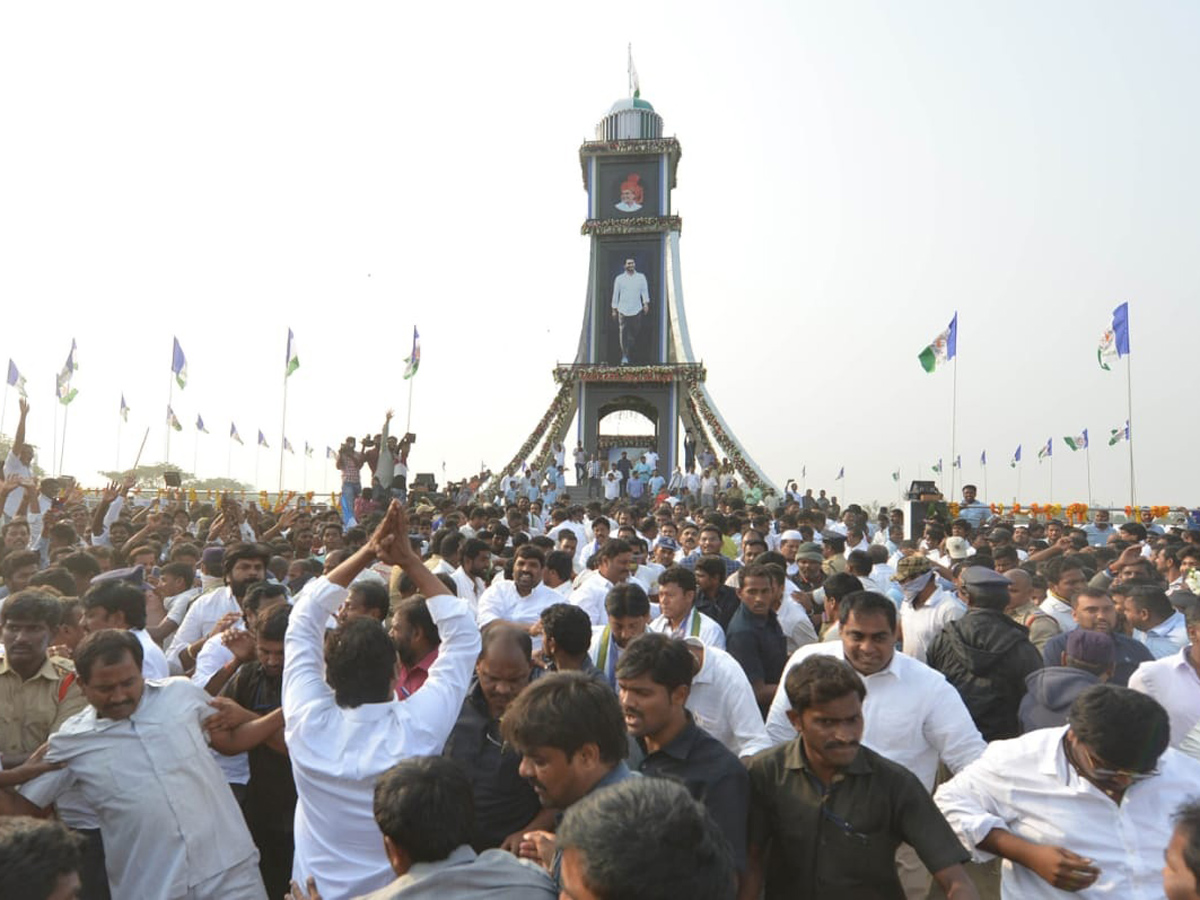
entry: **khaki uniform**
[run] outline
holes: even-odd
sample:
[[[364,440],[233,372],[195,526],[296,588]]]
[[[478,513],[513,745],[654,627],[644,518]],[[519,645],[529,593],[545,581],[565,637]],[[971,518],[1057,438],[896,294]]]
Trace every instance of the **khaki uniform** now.
[[[0,755],[28,754],[34,751],[69,718],[84,709],[88,704],[74,676],[73,663],[57,657],[47,657],[38,671],[26,681],[10,668],[7,659],[0,659]],[[71,681],[64,690],[63,683],[69,676]]]

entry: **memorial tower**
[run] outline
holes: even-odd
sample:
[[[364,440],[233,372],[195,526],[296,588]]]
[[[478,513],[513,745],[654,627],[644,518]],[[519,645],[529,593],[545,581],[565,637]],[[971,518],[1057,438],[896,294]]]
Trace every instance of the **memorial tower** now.
[[[553,374],[559,390],[538,425],[505,468],[495,474],[487,489],[494,489],[502,478],[527,466],[543,472],[557,442],[566,445],[568,458],[577,440],[589,454],[597,451],[603,460],[615,461],[624,450],[632,461],[651,448],[659,454],[658,470],[668,478],[676,465],[684,466],[683,435],[690,428],[700,449],[710,447],[718,460],[733,463],[740,485],[780,493],[737,440],[717,410],[705,386],[706,370],[693,354],[685,314],[680,255],[681,218],[672,212],[672,195],[682,148],[676,138],[663,136],[663,118],[636,93],[616,102],[596,127],[595,140],[583,143],[579,152],[588,213],[581,230],[591,241],[583,322],[574,364],[557,366]],[[644,434],[617,434],[605,425],[610,416],[624,412],[639,413],[645,423]]]

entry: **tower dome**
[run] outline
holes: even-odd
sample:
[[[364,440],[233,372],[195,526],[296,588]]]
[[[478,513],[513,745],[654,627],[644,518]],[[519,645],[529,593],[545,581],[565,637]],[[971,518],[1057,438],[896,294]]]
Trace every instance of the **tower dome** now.
[[[635,96],[621,99],[614,103],[607,114],[596,127],[596,140],[603,141],[653,139],[661,138],[663,132],[662,119],[649,102]]]

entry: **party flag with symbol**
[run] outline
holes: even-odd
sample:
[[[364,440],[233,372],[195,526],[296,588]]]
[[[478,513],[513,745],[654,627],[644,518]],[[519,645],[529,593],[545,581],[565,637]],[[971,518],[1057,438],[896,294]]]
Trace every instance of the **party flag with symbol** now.
[[[403,375],[403,379],[408,379],[414,376],[418,369],[420,362],[420,347],[419,336],[417,328],[414,325],[412,350],[410,356],[405,359],[405,369]]]
[[[197,414],[196,427],[197,431],[204,433],[209,433],[206,427],[200,414]]]
[[[128,406],[122,392],[120,402],[120,409],[119,413],[123,421],[127,423],[130,410]]]
[[[1021,461],[1021,454],[1022,448],[1019,444],[1015,451],[1012,459],[1009,466],[1015,468]]]
[[[16,388],[22,397],[27,397],[26,380],[20,373],[11,358],[8,365],[7,380],[8,385]]]
[[[953,468],[960,469],[962,468],[961,459],[961,455],[956,455],[955,459],[953,463]]]
[[[170,405],[168,405],[166,422],[174,431],[182,431],[182,426],[176,415],[173,411]]]
[[[63,368],[56,378],[56,394],[60,402],[64,405],[69,404],[77,394],[77,390],[71,387],[71,382],[74,372],[79,368],[75,358],[77,347],[76,342],[73,338],[71,349]]]
[[[927,373],[931,373],[945,363],[956,357],[957,329],[957,314],[956,312],[948,327],[938,335],[934,339],[928,346],[921,351],[918,357],[923,368]]]
[[[230,438],[235,441],[240,445],[245,445],[239,434],[234,423],[231,422]]]
[[[981,452],[980,461],[980,466],[986,466],[987,464],[986,454],[986,450]]]
[[[844,476],[844,466],[839,469],[839,472],[835,479],[836,480],[843,480]]]
[[[1087,428],[1083,430],[1079,435],[1064,437],[1064,442],[1073,452],[1081,449],[1087,449],[1089,445],[1088,434]]]
[[[1127,420],[1122,427],[1111,430],[1111,435],[1108,443],[1111,446],[1123,441],[1130,441],[1130,422]]]
[[[1113,312],[1112,321],[1102,334],[1097,351],[1098,362],[1102,369],[1110,370],[1109,361],[1128,355],[1130,351],[1129,340],[1128,302],[1119,305]]]
[[[268,444],[262,431],[259,428],[258,433],[258,438],[257,442],[258,446],[265,447],[269,449],[269,444]]]
[[[178,339],[174,338],[171,369],[181,389],[185,388],[187,380],[187,362]]]
[[[1046,458],[1052,457],[1052,438],[1048,438],[1046,444],[1039,449],[1038,454],[1038,458],[1039,462]]]
[[[288,452],[294,455],[294,450],[288,439],[284,435],[283,439],[283,449]]]
[[[293,332],[289,327],[288,331],[285,372],[285,379],[295,372],[299,365],[299,361]]]
[[[942,460],[943,459],[939,458],[938,462],[932,466],[932,471],[935,473],[942,473]]]

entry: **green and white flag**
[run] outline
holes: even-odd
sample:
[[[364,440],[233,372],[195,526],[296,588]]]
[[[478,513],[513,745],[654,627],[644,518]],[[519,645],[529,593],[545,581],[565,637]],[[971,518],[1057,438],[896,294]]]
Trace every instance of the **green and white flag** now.
[[[77,394],[77,390],[70,385],[74,372],[79,368],[75,358],[77,349],[76,343],[73,338],[72,346],[64,367],[56,377],[56,394],[59,400],[64,406],[70,404]]]
[[[957,331],[957,313],[955,313],[947,328],[933,339],[930,344],[919,353],[918,357],[923,369],[928,373],[932,373],[945,363],[956,357]]]
[[[942,473],[942,460],[943,459],[939,458],[938,462],[932,466],[932,471],[935,473]]]
[[[176,431],[182,431],[182,426],[176,415],[170,406],[168,405],[166,421],[169,427]]]
[[[1078,436],[1070,436],[1064,437],[1064,443],[1073,451],[1087,449],[1089,445],[1087,429],[1084,429]]]
[[[1111,434],[1108,444],[1112,446],[1122,441],[1130,441],[1130,425],[1128,419],[1121,428],[1111,429]]]
[[[405,369],[402,377],[407,380],[411,378],[417,373],[420,362],[420,349],[419,334],[417,329],[414,325],[412,350],[410,356],[405,359]]]
[[[295,339],[292,331],[289,327],[287,340],[286,363],[285,379],[295,372],[299,365]]]
[[[1052,457],[1052,438],[1049,437],[1045,445],[1038,450],[1038,458],[1039,462],[1044,459]]]

